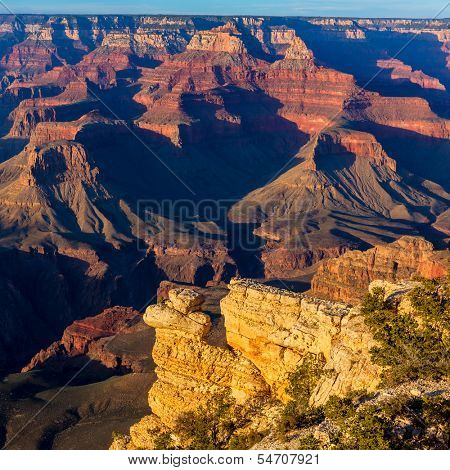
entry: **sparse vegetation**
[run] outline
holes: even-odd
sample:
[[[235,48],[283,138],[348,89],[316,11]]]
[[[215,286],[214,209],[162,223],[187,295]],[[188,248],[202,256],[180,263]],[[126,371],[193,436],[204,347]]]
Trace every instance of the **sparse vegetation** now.
[[[309,401],[312,393],[320,378],[323,374],[324,358],[309,354],[304,359],[296,371],[290,375],[287,393],[290,395],[291,399],[286,405],[283,410],[278,425],[278,431],[281,436],[291,429],[309,426],[321,420],[323,416],[321,408],[314,408],[309,405]]]
[[[450,404],[449,400],[439,397],[429,398],[394,397],[388,400],[365,404],[364,396],[356,398],[342,398],[332,397],[324,407],[325,417],[334,427],[328,448],[342,449],[449,449],[449,434]]]
[[[200,406],[197,410],[185,412],[179,416],[176,423],[175,432],[181,439],[185,448],[200,450],[221,449],[229,448],[233,436],[235,432],[249,422],[246,414],[250,412],[239,405],[238,406],[229,393],[224,392],[216,394],[210,398],[205,406]],[[242,445],[243,441],[237,438],[233,445]]]
[[[170,432],[164,432],[158,429],[154,431],[154,449],[157,450],[169,450],[176,449],[176,447]]]
[[[265,436],[265,434],[260,432],[255,431],[251,431],[247,433],[241,433],[231,438],[228,448],[232,450],[245,450],[250,449],[256,444],[262,440]]]
[[[309,433],[303,437],[298,440],[298,449],[305,450],[319,450],[321,449],[321,445],[320,441],[316,438],[315,438],[313,434]]]
[[[383,374],[383,381],[385,385],[392,385],[407,380],[416,380],[420,378],[439,379],[449,374],[450,354],[450,316],[449,280],[444,283],[426,280],[409,294],[409,299],[414,312],[401,312],[396,304],[384,300],[384,290],[376,289],[365,297],[361,308],[366,321],[379,345],[371,350],[373,362],[387,368]]]

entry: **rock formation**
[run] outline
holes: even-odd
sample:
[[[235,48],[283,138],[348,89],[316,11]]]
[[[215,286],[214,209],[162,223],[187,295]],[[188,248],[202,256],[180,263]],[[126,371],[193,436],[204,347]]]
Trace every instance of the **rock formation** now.
[[[287,401],[286,389],[289,374],[295,371],[305,357],[310,354],[324,359],[326,372],[310,398],[313,405],[323,404],[331,395],[347,395],[350,391],[362,389],[374,390],[379,382],[380,369],[370,362],[369,348],[375,344],[358,309],[341,303],[331,302],[262,285],[252,281],[243,279],[232,281],[229,286],[229,294],[221,300],[221,311],[225,321],[223,335],[213,332],[222,327],[201,311],[204,298],[200,293],[184,288],[169,290],[169,299],[147,309],[143,320],[156,330],[156,341],[152,354],[156,367],[157,380],[149,392],[149,404],[153,413],[131,427],[131,440],[124,442],[117,438],[110,448],[153,448],[155,435],[160,431],[172,431],[179,414],[189,410],[195,410],[218,392],[228,390],[240,404],[259,399],[262,411],[264,401],[272,397],[273,414],[278,406],[276,400]]]
[[[445,86],[440,83],[438,79],[429,76],[418,70],[413,71],[411,66],[406,65],[401,61],[397,59],[392,59],[388,60],[379,60],[377,63],[378,67],[385,69],[391,69],[391,78],[394,80],[407,80],[424,88],[441,90],[445,90]]]
[[[113,337],[122,336],[122,341],[132,341],[133,333],[140,332],[151,333],[136,322],[140,319],[140,313],[131,308],[119,307],[113,307],[106,310],[96,316],[76,321],[65,329],[61,340],[53,343],[46,349],[42,350],[33,357],[29,364],[23,368],[22,372],[43,368],[52,371],[66,367],[70,358],[86,357],[93,361],[97,361],[109,368],[120,371],[126,371],[141,372],[146,369],[145,364],[148,360],[148,356],[136,354],[136,351],[124,352],[117,352],[115,347],[117,342]],[[150,334],[146,334],[146,339],[150,339]]]
[[[448,270],[448,252],[439,252],[434,250],[431,243],[420,237],[405,236],[390,244],[376,246],[366,251],[352,250],[335,259],[330,259],[321,263],[312,281],[311,290],[314,295],[321,296],[331,299],[355,303],[361,300],[371,282],[377,279],[383,279],[394,283],[403,280],[407,280],[414,276],[419,276],[430,279],[444,277]]]
[[[303,294],[296,294],[244,280],[235,280],[230,283],[230,293],[221,302],[221,311],[225,318],[225,326],[228,344],[248,358],[256,365],[276,396],[281,399],[285,399],[285,392],[289,373],[294,372],[307,353],[324,358],[326,362],[325,369],[332,370],[332,376],[319,385],[314,394],[313,400],[318,403],[325,401],[331,394],[344,395],[356,387],[371,389],[377,385],[377,368],[371,365],[368,352],[373,342],[357,309],[353,309],[343,303],[323,301]],[[347,370],[348,364],[353,364],[351,371]]]
[[[448,139],[450,134],[450,120],[439,118],[431,109],[428,102],[421,98],[386,97],[373,93],[364,93],[357,96],[346,105],[345,116],[349,119],[355,121],[366,120],[383,126],[392,127],[414,132],[421,135],[442,139]],[[415,113],[410,113],[413,108]]]
[[[232,21],[223,26],[215,28],[210,31],[202,31],[193,36],[190,42],[187,46],[187,50],[218,52],[222,52],[241,55],[246,52],[245,46],[239,36],[241,34]]]
[[[439,197],[425,196],[404,182],[398,171],[395,160],[386,153],[379,142],[370,133],[338,128],[332,128],[315,136],[299,152],[293,167],[263,187],[252,192],[231,208],[229,216],[235,222],[260,224],[254,233],[267,241],[261,257],[266,267],[265,274],[269,277],[283,277],[283,273],[302,268],[326,257],[335,257],[349,248],[357,248],[377,243],[380,223],[391,236],[397,232],[402,223],[424,221],[425,213],[416,208],[425,206],[432,208],[427,220],[431,221],[447,207],[438,203]],[[365,219],[366,228],[360,226],[361,216]],[[397,226],[397,219],[403,220]]]
[[[283,59],[270,65],[269,69],[258,76],[257,83],[263,90],[282,104],[281,108],[278,112],[283,118],[295,123],[302,132],[309,133],[320,131],[328,125],[343,109],[345,101],[351,96],[355,88],[353,77],[328,68],[315,66],[313,54],[301,39],[296,37],[287,50]]]
[[[250,397],[268,393],[268,387],[256,367],[246,358],[223,345],[208,343],[208,337],[211,332],[212,324],[209,316],[200,311],[204,299],[202,295],[187,289],[180,288],[169,291],[169,300],[158,305],[149,307],[144,316],[144,321],[156,330],[156,341],[152,354],[157,367],[156,372],[158,380],[150,391],[149,402],[153,412],[167,426],[173,425],[174,421],[181,411],[195,409],[215,393],[224,389],[230,389],[235,397],[242,403]]]
[[[68,111],[71,105],[93,101],[89,94],[87,83],[84,81],[75,81],[68,84],[62,93],[54,97],[26,99],[20,102],[19,106],[10,114],[9,119],[13,121],[12,126],[8,135],[12,137],[30,137],[38,124],[44,122],[55,122],[71,115]]]

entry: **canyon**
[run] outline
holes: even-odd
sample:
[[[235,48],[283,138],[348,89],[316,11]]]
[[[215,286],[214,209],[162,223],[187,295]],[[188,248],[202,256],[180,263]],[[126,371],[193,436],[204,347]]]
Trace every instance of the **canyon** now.
[[[287,375],[298,364],[306,346],[336,370],[356,361],[354,377],[339,375],[316,390],[318,404],[332,392],[345,393],[358,385],[374,385],[376,373],[349,353],[367,357],[365,330],[354,311],[372,282],[381,279],[395,284],[411,277],[442,278],[448,270],[450,175],[450,21],[284,17],[0,15],[0,322],[0,373],[12,381],[11,390],[30,390],[30,407],[36,385],[41,390],[56,386],[55,370],[64,375],[90,360],[101,378],[100,388],[135,380],[149,388],[155,379],[153,363],[142,342],[147,333],[155,336],[154,360],[157,366],[151,420],[170,427],[173,423],[159,397],[166,394],[176,411],[178,400],[188,404],[201,387],[206,395],[230,388],[239,399],[270,394],[282,401]],[[206,298],[202,309],[187,312],[170,296],[173,289],[186,289]],[[194,376],[179,378],[179,358],[191,342],[202,359],[189,358]],[[117,336],[140,346],[130,356],[107,345]],[[219,364],[213,384],[203,383],[213,357]],[[52,447],[53,443],[34,436],[34,446]],[[176,340],[180,345],[172,357],[167,344]],[[256,317],[260,308],[267,313],[267,325]],[[144,318],[153,328],[150,334],[140,315],[150,306]],[[189,315],[202,325],[192,331]],[[262,338],[251,330],[259,321]],[[134,419],[147,405],[141,401]],[[292,295],[275,290],[288,286]],[[364,369],[370,384],[358,375]],[[274,371],[273,357],[281,358]],[[298,328],[309,329],[303,338]]]

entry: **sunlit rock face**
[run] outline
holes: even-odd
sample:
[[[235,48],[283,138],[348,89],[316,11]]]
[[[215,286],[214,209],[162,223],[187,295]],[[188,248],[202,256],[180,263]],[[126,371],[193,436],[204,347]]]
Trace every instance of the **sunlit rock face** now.
[[[390,244],[377,246],[364,252],[358,251],[350,251],[338,258],[325,261],[321,264],[312,281],[312,290],[313,294],[336,300],[341,300],[356,303],[362,299],[370,283],[376,279],[382,279],[393,282],[410,279],[414,275],[430,279],[444,277],[448,269],[448,253],[435,251],[432,244],[422,238],[405,236]]]

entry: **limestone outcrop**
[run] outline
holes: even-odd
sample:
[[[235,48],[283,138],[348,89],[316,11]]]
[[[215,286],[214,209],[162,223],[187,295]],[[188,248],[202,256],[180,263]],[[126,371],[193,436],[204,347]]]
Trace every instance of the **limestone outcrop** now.
[[[312,281],[312,293],[318,296],[355,303],[361,300],[371,282],[377,279],[382,279],[392,282],[397,282],[410,279],[414,275],[429,278],[438,278],[446,275],[448,268],[448,251],[439,252],[434,250],[432,244],[421,237],[405,236],[390,244],[384,245],[378,245],[366,251],[355,250],[346,252],[338,258],[326,260],[319,267]]]
[[[173,425],[177,417],[181,412],[196,408],[217,392],[228,388],[239,402],[245,402],[248,398],[268,393],[269,389],[258,369],[251,361],[224,345],[210,344],[208,339],[212,329],[211,318],[200,310],[204,299],[202,295],[191,290],[180,288],[169,291],[169,301],[148,308],[144,316],[144,321],[156,330],[156,342],[152,352],[153,358],[157,366],[156,371],[158,379],[150,391],[149,403],[153,413],[167,426]]]
[[[228,344],[255,363],[276,396],[282,400],[286,399],[285,391],[290,373],[294,372],[308,353],[324,359],[326,368],[330,371],[328,379],[319,384],[313,399],[314,403],[321,403],[333,394],[346,394],[356,386],[369,389],[376,387],[378,380],[378,369],[370,363],[369,349],[374,343],[357,308],[353,308],[346,304],[321,300],[302,294],[297,294],[263,285],[247,280],[233,280],[230,284],[230,293],[221,302],[221,311],[225,318],[225,326]]]
[[[193,37],[187,46],[187,50],[219,52],[226,52],[230,54],[242,54],[246,52],[244,44],[239,37],[240,33],[237,29],[234,23],[230,22],[225,25],[214,29],[210,31],[201,31],[195,35]]]

